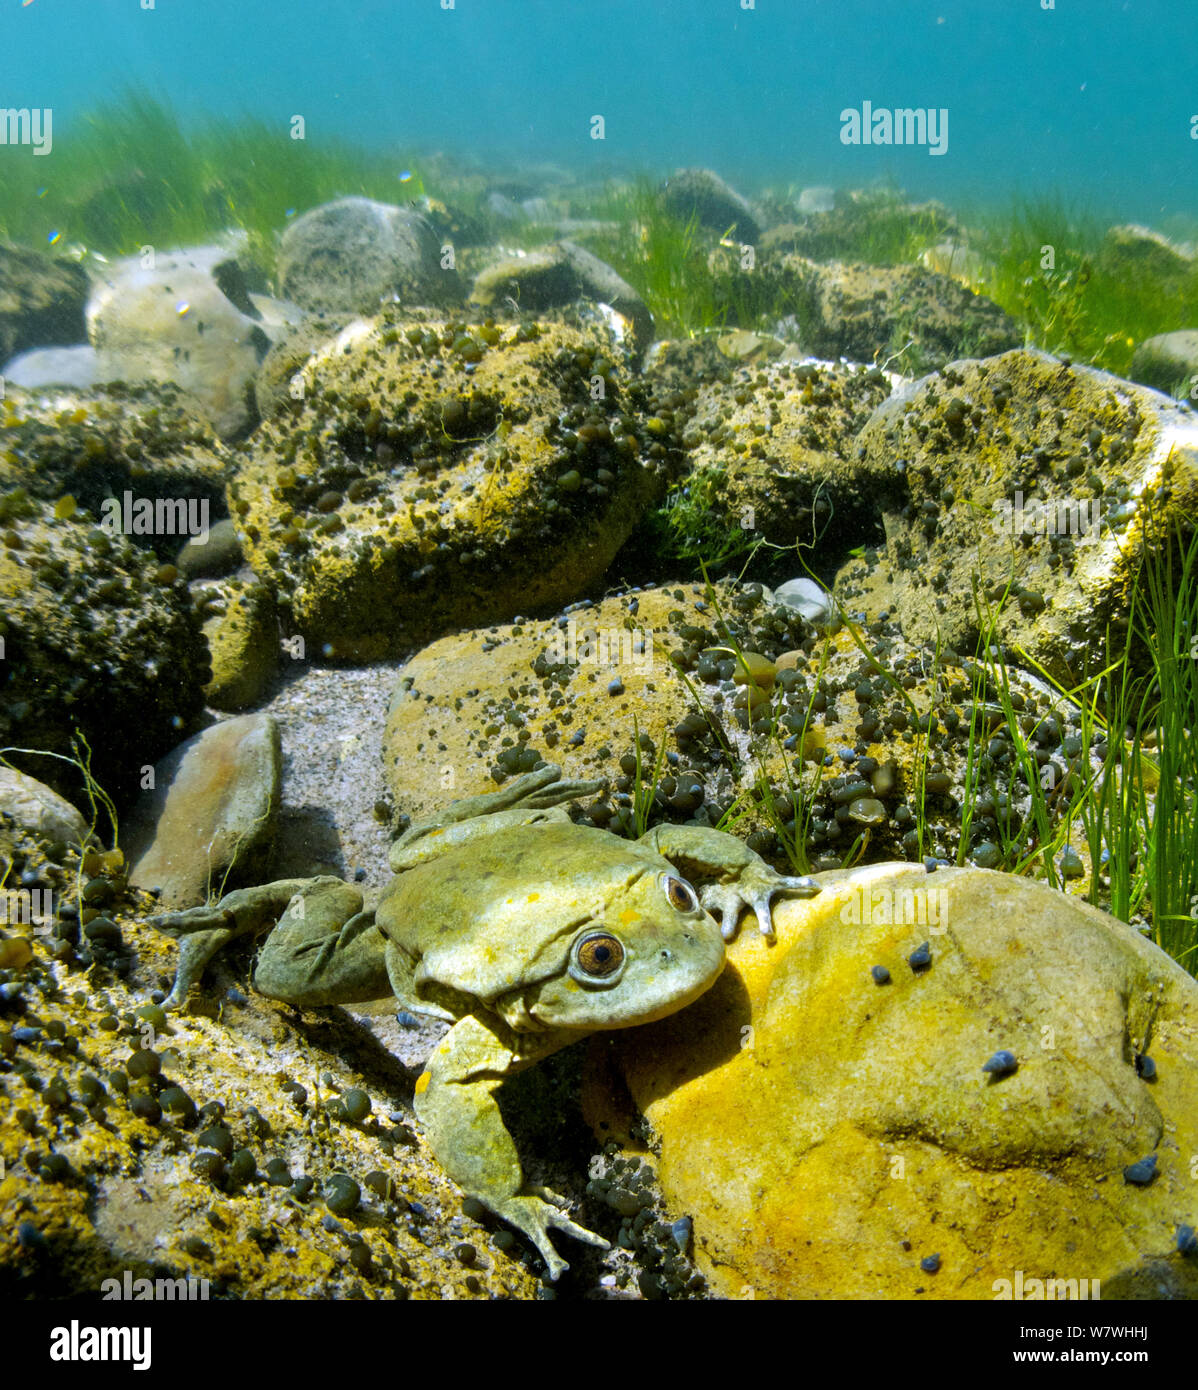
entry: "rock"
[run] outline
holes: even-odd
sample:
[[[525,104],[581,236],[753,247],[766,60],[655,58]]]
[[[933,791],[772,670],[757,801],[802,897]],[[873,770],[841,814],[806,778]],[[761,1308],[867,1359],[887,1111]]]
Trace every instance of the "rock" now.
[[[137,788],[142,767],[171,748],[202,709],[202,688],[209,675],[208,656],[183,584],[162,582],[157,558],[122,535],[112,539],[81,511],[71,518],[56,518],[49,507],[12,491],[0,499],[0,521],[9,540],[0,549],[0,635],[4,643],[4,699],[0,704],[0,746],[31,748],[71,756],[73,731],[80,731],[90,746],[94,779],[116,800]],[[83,787],[80,777],[65,763],[42,757],[28,766],[58,791],[78,797]]]
[[[885,267],[832,263],[818,268],[813,318],[801,321],[801,342],[806,351],[816,356],[890,365],[908,375],[929,370],[962,355],[990,356],[1022,344],[1022,329],[997,305],[946,276],[913,266]],[[806,263],[793,256],[781,270],[802,280]]]
[[[45,784],[10,767],[0,765],[0,809],[13,818],[18,826],[49,841],[59,841],[78,846],[88,843],[90,836],[87,824],[76,808]]]
[[[204,633],[211,654],[212,676],[205,688],[205,699],[211,707],[224,711],[238,711],[258,702],[278,667],[279,639],[277,613],[272,595],[263,585],[232,581],[219,587],[222,610],[204,620]],[[213,611],[210,603],[205,612]]]
[[[256,322],[226,296],[210,266],[213,256],[210,248],[200,248],[194,256],[186,252],[158,257],[153,268],[145,268],[138,257],[115,262],[93,292],[87,308],[88,337],[97,351],[99,375],[107,381],[175,383],[225,440],[244,435],[255,422],[251,385],[270,340]],[[227,275],[226,280],[249,308],[242,287]]]
[[[513,223],[520,223],[528,220],[528,215],[519,203],[498,190],[492,190],[485,199],[484,206],[487,213],[501,221]]]
[[[268,880],[279,798],[280,744],[276,722],[268,715],[247,715],[216,724],[182,743],[154,768],[154,788],[136,803],[127,843],[131,885],[148,889],[160,888],[159,904],[162,911],[180,910],[204,903],[210,894]]]
[[[927,795],[922,847],[909,801],[923,776],[909,725],[935,711],[943,732],[926,776],[950,791],[962,788],[970,756],[969,710],[955,719],[944,709],[944,688],[969,679],[957,657],[907,645],[892,622],[860,632],[839,624],[825,636],[761,587],[721,581],[707,591],[701,585],[649,588],[571,607],[558,616],[444,636],[412,656],[392,697],[385,727],[383,769],[396,805],[415,819],[458,797],[479,793],[546,760],[561,765],[566,778],[608,781],[611,794],[596,800],[593,823],[633,834],[632,801],[639,795],[642,812],[654,784],[653,818],[714,825],[735,803],[738,835],[754,835],[753,846],[783,869],[795,847],[820,868],[837,868],[854,845],[855,825],[870,824],[870,852],[887,857],[932,853],[955,860],[963,841],[961,807],[951,795]],[[1028,710],[1054,716],[1064,738],[1077,731],[1077,720],[1044,699],[1043,688],[1016,667],[1007,668],[1012,690]],[[639,793],[632,750],[634,716],[639,734],[652,739],[642,758]],[[732,645],[759,674],[752,690],[740,683]],[[882,801],[886,823],[876,823],[876,805],[862,821],[852,809],[859,798]],[[981,812],[971,824],[973,841],[998,830]],[[903,678],[904,691],[896,693],[878,673],[879,663]],[[865,641],[878,656],[865,657],[857,641]],[[1073,842],[1086,854],[1080,826]]]
[[[816,213],[830,213],[836,208],[836,192],[834,188],[826,186],[812,186],[802,190],[796,202],[796,210],[800,215],[805,216]]]
[[[206,507],[208,517],[225,511],[225,481],[232,471],[230,458],[209,425],[179,405],[174,387],[143,386],[114,392],[26,391],[12,386],[0,408],[0,489],[22,488],[38,500],[54,503],[68,496],[98,519],[109,496],[123,503],[125,494],[155,502],[160,500]],[[176,531],[166,529],[132,537],[135,543],[151,547],[162,560],[173,559],[180,546]]]
[[[662,186],[664,206],[671,215],[683,221],[696,217],[699,225],[722,235],[731,231],[741,242],[756,243],[762,231],[747,201],[710,169],[678,169]]]
[[[1177,1221],[1193,1215],[1191,1157],[1198,1145],[1198,984],[1165,954],[1121,921],[1029,879],[975,869],[926,872],[907,863],[820,875],[820,896],[775,905],[776,945],[766,944],[747,913],[717,986],[687,1009],[643,1030],[603,1040],[661,1143],[659,1176],[669,1212],[693,1215],[696,1259],[717,1294],[725,1297],[854,1299],[923,1297],[990,1300],[1012,1294],[1015,1279],[1095,1279],[1104,1298],[1198,1298],[1198,1265],[1174,1255]],[[584,1107],[593,1123],[611,1109],[595,1047]],[[1158,1155],[1158,1174],[1149,1187],[1128,1185],[1122,1171],[1148,1154]],[[1147,1046],[1158,1068],[1151,1084],[1138,1077],[1133,1054]],[[932,924],[893,925],[889,916],[932,907]],[[1014,1053],[1016,1070],[987,1074],[982,1067],[1001,1050]],[[927,941],[931,964],[914,972],[906,960]],[[934,1278],[921,1265],[934,1251],[941,1259]],[[870,969],[888,966],[890,982],[875,984]]]
[[[758,250],[791,252],[812,260],[886,265],[907,259],[906,248],[911,238],[962,243],[965,235],[953,214],[939,202],[912,203],[890,191],[858,190],[835,197],[832,208],[803,212],[800,208],[799,219],[783,219],[763,233]]]
[[[1128,281],[1156,280],[1165,288],[1170,284],[1180,286],[1194,275],[1195,261],[1192,250],[1179,246],[1164,236],[1146,227],[1135,225],[1121,225],[1108,228],[1096,259],[1099,266],[1113,276]]]
[[[1130,371],[1133,380],[1193,402],[1198,402],[1198,329],[1188,329],[1157,335],[1137,344]]]
[[[306,310],[340,317],[377,312],[381,301],[396,296],[404,305],[439,305],[460,300],[460,288],[455,270],[441,267],[441,245],[431,225],[419,212],[352,196],[311,210],[289,224],[279,245],[278,278],[282,294]]]
[[[1023,648],[1054,677],[1071,685],[1104,647],[1108,625],[1126,616],[1127,596],[1143,555],[1176,521],[1182,525],[1198,499],[1198,419],[1160,394],[1087,367],[1070,366],[1034,350],[1020,350],[982,361],[963,361],[903,389],[884,403],[857,437],[866,489],[882,511],[887,537],[886,553],[876,567],[857,559],[846,565],[836,581],[849,586],[855,608],[896,614],[908,639],[974,652],[980,635],[973,595],[975,579],[994,602],[1011,583],[1010,598],[997,620],[995,640],[1008,650]]]
[[[606,303],[632,322],[637,351],[641,351],[653,340],[653,317],[636,291],[609,266],[584,249],[568,241],[501,258],[478,274],[471,292],[471,302],[486,308],[503,305],[505,300],[512,299],[522,311],[535,313],[569,304],[583,297]]]
[[[18,246],[0,244],[0,363],[31,348],[79,343],[85,339],[84,310],[88,292],[87,275],[81,266],[71,261],[50,258],[36,251]]]
[[[304,321],[278,335],[261,364],[254,385],[255,403],[261,420],[269,419],[292,402],[292,381],[314,353],[327,346],[335,335],[331,321],[305,316]]]
[[[642,442],[623,424],[628,377],[607,334],[560,326],[461,327],[449,335],[442,323],[414,323],[387,318],[353,323],[304,365],[295,381],[303,402],[262,425],[230,490],[230,507],[249,562],[267,585],[279,588],[284,628],[336,660],[381,660],[453,626],[508,618],[519,608],[563,602],[602,574],[661,484],[655,471],[641,462]],[[557,442],[566,412],[573,423],[570,441]]]
[[[226,518],[212,525],[204,542],[197,538],[188,539],[173,561],[185,579],[216,578],[229,574],[242,564],[242,555],[240,541],[232,521]]]
[[[87,344],[81,346],[31,349],[13,358],[0,368],[0,378],[8,384],[28,389],[38,389],[53,386],[83,390],[91,389],[99,379],[98,359],[94,348]]]
[[[870,541],[876,529],[877,505],[855,447],[855,436],[892,387],[883,372],[830,364],[784,360],[742,366],[727,379],[699,388],[688,429],[694,437],[687,455],[690,467],[673,521],[685,530],[684,517],[695,524],[693,539],[698,550],[729,536],[742,537],[744,550],[761,538],[773,544],[792,547],[798,535],[810,543],[834,517],[839,542],[847,547]]]

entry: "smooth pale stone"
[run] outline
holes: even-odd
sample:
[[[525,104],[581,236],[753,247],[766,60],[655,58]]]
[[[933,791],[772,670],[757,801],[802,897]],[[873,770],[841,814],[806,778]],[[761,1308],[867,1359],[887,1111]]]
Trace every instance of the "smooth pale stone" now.
[[[69,802],[38,780],[12,768],[0,766],[0,809],[12,816],[21,828],[52,841],[63,841],[69,844],[82,845],[89,839],[88,826],[80,812]]]
[[[178,910],[204,903],[209,895],[266,879],[273,846],[280,788],[280,741],[277,725],[270,715],[252,714],[221,722],[188,739],[154,767],[155,789],[145,793],[136,806],[127,844],[131,884],[148,889],[159,888],[161,910]]]

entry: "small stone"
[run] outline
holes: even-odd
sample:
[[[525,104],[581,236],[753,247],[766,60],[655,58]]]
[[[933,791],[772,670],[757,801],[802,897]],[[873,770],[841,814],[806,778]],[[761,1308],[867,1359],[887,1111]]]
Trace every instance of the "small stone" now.
[[[875,965],[871,967],[871,976],[877,985],[884,985],[890,982],[891,978],[890,972],[885,966],[879,965]]]
[[[939,1270],[941,1263],[941,1257],[939,1253],[934,1253],[921,1259],[920,1264],[921,1270],[926,1273],[933,1274]]]
[[[908,958],[908,964],[914,973],[928,968],[932,961],[930,946],[930,942],[924,941]]]

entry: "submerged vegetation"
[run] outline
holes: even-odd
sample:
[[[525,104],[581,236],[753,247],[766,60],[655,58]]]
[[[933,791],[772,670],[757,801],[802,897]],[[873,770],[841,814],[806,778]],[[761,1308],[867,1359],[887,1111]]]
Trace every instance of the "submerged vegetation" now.
[[[144,244],[175,246],[203,240],[233,228],[243,229],[270,269],[275,238],[292,216],[339,196],[362,195],[393,202],[422,195],[421,179],[394,155],[370,152],[346,143],[314,137],[292,139],[288,129],[257,120],[211,121],[187,131],[169,104],[137,89],[82,117],[70,140],[60,136],[51,159],[0,162],[0,240],[55,247],[77,244],[105,255],[131,254]]]

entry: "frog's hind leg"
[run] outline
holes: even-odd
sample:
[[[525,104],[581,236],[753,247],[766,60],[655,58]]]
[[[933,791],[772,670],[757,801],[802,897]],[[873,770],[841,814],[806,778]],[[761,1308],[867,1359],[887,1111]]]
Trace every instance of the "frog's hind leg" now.
[[[359,891],[339,879],[318,879],[292,898],[258,958],[253,987],[262,994],[301,1007],[354,1003],[386,997],[391,991],[385,962],[385,940],[376,925],[374,911],[362,911],[363,899]]]

